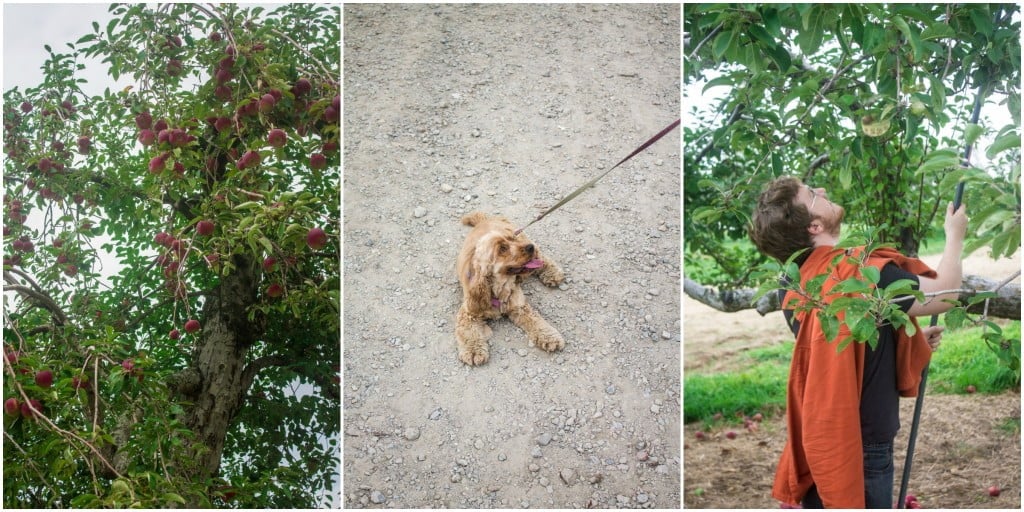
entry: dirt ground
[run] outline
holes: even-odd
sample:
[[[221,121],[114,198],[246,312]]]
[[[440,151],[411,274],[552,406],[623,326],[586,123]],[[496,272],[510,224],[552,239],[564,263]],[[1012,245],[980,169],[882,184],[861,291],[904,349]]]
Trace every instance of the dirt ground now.
[[[449,5],[347,4],[344,10],[344,381],[343,506],[347,508],[676,508],[681,507],[680,136],[677,130],[607,176],[603,181],[526,231],[534,242],[566,271],[567,282],[551,290],[532,278],[525,287],[529,301],[566,338],[566,349],[553,355],[528,346],[525,334],[506,320],[493,322],[490,362],[472,369],[457,361],[453,322],[462,296],[453,268],[466,229],[458,219],[473,210],[504,214],[520,226],[604,170],[680,116],[680,10],[678,4]]]
[[[916,495],[923,508],[970,508],[1019,509],[1021,504],[1021,459],[1019,430],[1006,430],[1008,420],[1020,419],[1021,397],[1019,393],[1011,392],[997,395],[942,395],[926,393],[907,493]],[[703,441],[695,435],[704,426],[699,422],[684,425],[684,507],[689,508],[778,508],[780,504],[769,496],[775,470],[786,436],[784,415],[763,420],[756,430],[750,431],[738,425],[705,432]],[[684,364],[686,372],[713,372],[729,366],[732,355],[749,349],[774,343],[791,336],[778,312],[762,317],[757,312],[720,313],[685,296],[684,301]],[[1022,269],[1019,254],[1014,259],[993,261],[983,255],[973,255],[964,260],[964,272],[1001,280]],[[906,399],[901,402],[902,429],[896,439],[894,494],[898,494],[914,405],[914,400]],[[999,497],[989,497],[988,488],[994,485],[1003,490]],[[730,440],[724,434],[731,429],[738,437]],[[930,265],[938,264],[936,258],[924,258]]]

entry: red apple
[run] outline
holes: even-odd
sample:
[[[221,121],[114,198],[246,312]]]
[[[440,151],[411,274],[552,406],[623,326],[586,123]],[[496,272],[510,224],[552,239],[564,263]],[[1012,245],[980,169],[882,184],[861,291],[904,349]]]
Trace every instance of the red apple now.
[[[31,103],[30,103],[26,101],[21,104],[20,108],[24,113],[28,113],[32,111],[33,107]]]
[[[73,389],[81,389],[85,388],[87,384],[89,379],[85,374],[81,376],[77,376],[72,378],[72,385]]]
[[[30,399],[29,402],[22,403],[20,407],[21,411],[21,415],[29,419],[34,419],[37,415],[41,414],[42,409],[42,405],[40,401],[35,399]],[[34,408],[35,412],[32,412]]]
[[[222,101],[227,101],[231,99],[232,95],[232,90],[225,85],[220,85],[215,88],[214,92],[214,96],[218,99]]]
[[[134,364],[133,360],[130,358],[122,361],[121,365],[125,372],[131,372],[134,368]]]
[[[218,42],[222,40],[222,35],[218,32],[213,32],[208,35],[210,42]]]
[[[705,434],[701,431],[699,431],[695,433],[695,438],[699,440],[703,440],[705,438]]]
[[[218,117],[214,122],[214,127],[218,132],[222,132],[230,128],[232,124],[230,119],[226,117]]]
[[[181,60],[175,59],[170,59],[165,69],[167,74],[171,76],[177,76],[181,74],[183,70],[183,65]]]
[[[729,439],[734,439],[738,436],[737,435],[734,431],[729,431],[725,433],[725,437]]]
[[[272,298],[276,298],[282,295],[284,290],[282,286],[278,283],[274,283],[269,285],[266,291],[267,295]]]
[[[310,167],[313,169],[322,169],[326,167],[326,157],[321,153],[315,153],[310,156]]]
[[[237,161],[236,165],[239,170],[243,170],[249,168],[259,165],[260,160],[260,156],[258,152],[250,150],[243,154],[241,158]]]
[[[190,319],[185,323],[184,328],[187,333],[193,333],[201,329],[200,323],[194,319]]]
[[[304,78],[300,78],[294,83],[292,90],[293,94],[297,97],[301,97],[310,92],[312,88],[311,84],[308,79]]]
[[[990,496],[994,497],[998,497],[1000,495],[1001,491],[999,487],[993,485],[988,488],[988,492]]]
[[[137,114],[135,118],[135,123],[139,129],[148,129],[152,128],[152,119],[151,115],[147,112],[142,112]]]
[[[85,155],[90,152],[91,145],[91,141],[90,137],[86,136],[81,136],[77,141],[79,149],[79,153]]]
[[[48,388],[52,386],[53,382],[53,373],[49,370],[43,370],[36,373],[35,378],[35,383],[41,387]]]
[[[966,388],[966,392],[970,394],[972,394],[976,392],[976,387],[973,385],[968,385]]]
[[[169,334],[170,339],[173,340],[177,340],[180,338],[180,334],[179,330],[175,329],[172,329]]]
[[[326,234],[322,228],[311,228],[307,235],[307,243],[309,247],[315,250],[319,250],[326,246],[328,240]]]
[[[913,503],[917,502],[917,499],[915,495],[909,494],[905,496],[905,508],[909,508],[911,503]]]
[[[149,163],[149,172],[153,174],[158,174],[163,171],[166,167],[166,160],[169,156],[165,153],[152,158]]]
[[[156,140],[156,134],[152,130],[148,129],[143,129],[139,132],[138,139],[142,145],[147,146],[152,145]]]
[[[277,262],[275,258],[271,257],[268,257],[263,260],[262,267],[265,272],[270,272],[276,268],[276,264]]]
[[[281,129],[273,129],[268,132],[267,142],[271,146],[277,148],[283,147],[285,145],[287,138],[286,133]]]
[[[196,231],[199,235],[208,236],[213,234],[214,230],[214,223],[209,220],[202,220],[197,223],[196,227]]]
[[[15,398],[10,398],[5,401],[4,409],[6,414],[13,416],[17,416],[20,411],[20,405],[19,401]]]
[[[67,276],[72,277],[76,275],[78,270],[76,265],[70,264],[65,267],[64,272]]]
[[[752,418],[753,421],[760,422],[763,420],[763,414],[761,413],[755,413]]]
[[[265,113],[271,111],[276,104],[276,98],[271,94],[268,93],[263,95],[260,99],[259,104],[259,111]]]

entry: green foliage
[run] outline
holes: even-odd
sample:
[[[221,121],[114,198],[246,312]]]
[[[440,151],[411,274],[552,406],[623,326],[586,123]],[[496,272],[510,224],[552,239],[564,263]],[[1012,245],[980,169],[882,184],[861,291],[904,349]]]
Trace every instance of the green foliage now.
[[[732,417],[738,412],[749,415],[759,412],[769,415],[785,409],[785,394],[793,343],[785,342],[769,348],[752,350],[741,356],[746,367],[746,359],[751,361],[747,369],[739,372],[719,373],[709,375],[688,372],[684,380],[684,421],[688,423],[701,420],[708,421],[716,414],[720,413],[726,417]]]
[[[4,399],[40,400],[43,416],[4,415],[4,505],[8,507],[211,507],[220,506],[309,508],[327,505],[340,454],[329,434],[340,432],[339,369],[340,253],[336,238],[340,222],[339,186],[340,8],[321,4],[289,4],[274,10],[230,4],[117,5],[109,7],[113,20],[68,44],[64,54],[50,49],[39,86],[4,92],[5,292],[4,354],[13,354],[4,365]],[[216,422],[196,417],[203,400],[180,390],[186,370],[201,371],[201,380],[223,372],[208,357],[245,368],[251,381],[238,381],[224,394],[241,398],[237,410],[226,412],[223,449],[194,429]],[[85,58],[95,58],[114,79],[130,77],[134,86],[89,97],[77,73]],[[328,233],[327,246],[315,248],[306,241],[311,227]],[[33,374],[44,367],[54,372],[53,387],[38,386]],[[267,143],[269,129],[283,129],[288,141],[280,148]],[[213,233],[200,234],[199,221],[213,222]],[[184,332],[189,319],[199,320],[200,331]],[[326,158],[327,166],[311,165],[311,154]],[[236,317],[225,304],[240,304],[243,312]],[[231,339],[230,352],[212,344]],[[207,460],[212,458],[219,472],[210,475]],[[229,333],[209,326],[238,326]],[[281,295],[265,293],[273,285]]]
[[[916,255],[920,241],[941,229],[942,217],[957,180],[967,182],[965,202],[971,208],[968,251],[988,246],[994,257],[1014,254],[1020,244],[1020,37],[1019,6],[1012,4],[708,4],[686,6],[683,26],[688,38],[684,67],[689,113],[697,122],[684,128],[684,200],[687,262],[701,255],[718,255],[735,240],[743,238],[756,197],[765,183],[780,175],[797,175],[809,183],[829,190],[830,199],[845,206],[849,223],[879,228],[878,240],[898,246],[905,254]],[[718,285],[741,288],[747,281],[750,263],[762,259],[752,248],[748,254],[717,258],[719,274],[706,270]],[[1011,119],[1004,127],[967,123],[974,97],[985,99],[984,111],[1008,109]],[[974,166],[960,169],[960,147],[976,139],[989,162],[984,169]],[[699,96],[692,91],[698,78],[705,82]]]
[[[1001,332],[1005,332],[1008,343],[1008,349],[994,350],[984,338],[991,332],[991,327],[975,327],[959,330],[948,330],[944,333],[941,348],[935,352],[929,372],[928,388],[945,393],[966,393],[967,385],[973,385],[979,393],[997,393],[1009,389],[1020,389],[1019,359],[1020,349],[1020,321],[1014,321],[1001,327]],[[999,360],[1012,354],[1016,356],[1018,363],[1016,372]]]
[[[713,422],[716,414],[722,414],[725,420],[732,420],[736,412],[749,415],[758,412],[770,415],[784,410],[789,367],[794,343],[788,340],[769,347],[749,350],[737,356],[736,364],[746,369],[741,371],[710,374],[687,372],[684,379],[684,421],[688,423],[695,421]],[[975,386],[978,393],[998,393],[1020,389],[1020,375],[999,364],[997,355],[984,344],[986,330],[980,326],[944,332],[941,348],[934,353],[930,366],[928,384],[928,392],[964,394],[969,384]],[[1019,355],[1020,322],[1009,322],[1002,327],[1007,339],[1017,339],[1016,350]]]

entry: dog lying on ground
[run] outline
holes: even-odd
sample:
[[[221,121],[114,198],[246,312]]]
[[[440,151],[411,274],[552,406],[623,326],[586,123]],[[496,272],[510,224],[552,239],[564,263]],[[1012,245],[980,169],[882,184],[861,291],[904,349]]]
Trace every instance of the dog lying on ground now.
[[[457,261],[457,272],[463,291],[463,301],[457,315],[456,332],[459,360],[471,366],[485,364],[489,358],[488,340],[493,333],[485,321],[506,316],[516,325],[525,331],[531,344],[550,352],[564,348],[564,340],[560,333],[548,323],[527,303],[519,284],[530,275],[536,274],[544,285],[555,287],[565,279],[562,270],[550,260],[523,234],[515,235],[515,228],[506,218],[474,212],[462,217],[462,224],[474,227],[465,240]]]

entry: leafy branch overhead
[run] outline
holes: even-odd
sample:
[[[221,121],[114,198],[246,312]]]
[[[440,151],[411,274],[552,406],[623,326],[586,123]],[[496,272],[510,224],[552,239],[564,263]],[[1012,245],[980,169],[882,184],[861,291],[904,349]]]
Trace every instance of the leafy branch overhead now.
[[[928,244],[942,245],[941,217],[957,183],[965,182],[970,223],[965,253],[984,249],[994,258],[1010,257],[1020,249],[1020,9],[1018,4],[725,4],[687,5],[684,11],[684,102],[690,122],[684,124],[684,216],[687,293],[713,299],[749,297],[762,285],[778,287],[778,273],[757,273],[767,261],[746,238],[751,212],[762,187],[777,176],[790,175],[828,191],[830,200],[846,207],[844,234],[869,233],[874,243],[895,245],[902,253],[915,256]],[[990,314],[1020,315],[1002,289],[990,298]],[[972,104],[980,97],[982,117],[977,124],[969,122]],[[961,161],[964,146],[976,145],[970,162]],[[992,286],[1008,276],[986,276]],[[761,309],[775,307],[762,300]],[[967,275],[984,271],[967,268]]]
[[[221,506],[308,508],[329,504],[339,455],[330,432],[339,432],[339,375],[340,253],[337,241],[339,223],[340,15],[337,5],[289,4],[273,10],[229,4],[111,5],[109,23],[83,24],[85,34],[59,52],[49,46],[41,85],[4,92],[4,290],[8,293],[4,321],[4,505],[10,507],[208,507]],[[78,73],[86,66],[101,66],[111,78],[133,85],[93,95]]]

